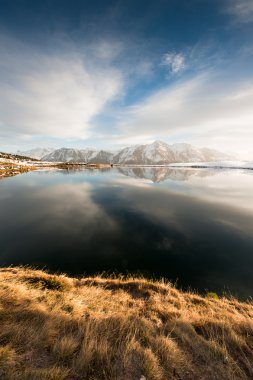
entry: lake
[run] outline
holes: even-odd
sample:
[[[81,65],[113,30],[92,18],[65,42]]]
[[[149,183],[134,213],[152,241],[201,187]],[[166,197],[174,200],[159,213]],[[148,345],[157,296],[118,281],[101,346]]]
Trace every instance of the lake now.
[[[105,170],[48,170],[32,172],[0,180],[0,266],[26,264],[75,275],[100,273],[104,271],[120,273],[136,273],[157,278],[164,277],[184,289],[193,289],[202,293],[213,291],[219,293],[228,292],[243,299],[253,296],[253,171],[243,170],[177,169],[159,168],[130,168],[124,167]]]

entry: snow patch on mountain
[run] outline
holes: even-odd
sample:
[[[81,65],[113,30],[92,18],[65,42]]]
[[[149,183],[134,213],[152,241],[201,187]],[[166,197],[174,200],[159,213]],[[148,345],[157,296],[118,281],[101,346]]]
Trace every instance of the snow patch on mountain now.
[[[62,148],[57,150],[43,157],[42,160],[50,162],[59,162],[82,163],[108,163],[112,162],[113,158],[113,154],[102,150],[100,151],[94,150],[88,149],[90,148],[80,150],[80,149]]]
[[[38,147],[33,149],[24,151],[17,151],[16,154],[21,156],[32,157],[30,158],[40,159],[44,156],[48,154],[49,154],[55,150],[54,148],[40,148]]]

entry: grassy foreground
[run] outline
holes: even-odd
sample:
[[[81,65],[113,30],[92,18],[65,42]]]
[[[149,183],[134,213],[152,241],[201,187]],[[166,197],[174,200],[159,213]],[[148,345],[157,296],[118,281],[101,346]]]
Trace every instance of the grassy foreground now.
[[[218,379],[253,379],[253,305],[246,303],[241,303],[236,300],[207,298],[191,293],[184,293],[163,282],[151,282],[144,279],[130,278],[109,279],[100,277],[76,279],[63,276],[50,275],[42,271],[22,268],[2,268],[0,272],[0,379],[44,380],[117,380]]]

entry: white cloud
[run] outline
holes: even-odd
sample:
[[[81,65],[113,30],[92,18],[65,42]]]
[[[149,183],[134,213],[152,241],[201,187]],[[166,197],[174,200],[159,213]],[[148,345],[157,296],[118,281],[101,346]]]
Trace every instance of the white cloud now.
[[[110,41],[104,40],[100,40],[102,41],[98,41],[95,43],[91,43],[91,45],[89,49],[95,57],[97,57],[100,61],[110,63],[112,62],[120,56],[124,50],[124,46],[120,41],[114,40]]]
[[[178,83],[172,87],[169,86],[157,92],[138,105],[130,108],[127,113],[122,117],[121,128],[124,133],[129,139],[135,137],[136,142],[141,136],[142,139],[159,138],[168,138],[180,141],[195,143],[200,146],[207,146],[226,151],[234,151],[242,154],[253,149],[251,147],[253,139],[253,83],[249,81],[245,83],[236,84],[226,83],[222,80],[222,74],[215,76],[208,74],[202,74],[190,80]]]
[[[91,56],[78,54],[73,50],[66,53],[54,51],[47,54],[28,46],[23,45],[8,38],[1,38],[0,49],[0,110],[1,132],[6,134],[15,132],[18,134],[45,135],[64,138],[84,138],[89,135],[92,124],[92,119],[100,113],[109,102],[115,99],[122,89],[123,80],[119,71],[102,61],[93,60]],[[109,60],[109,52],[106,52],[106,60]]]
[[[239,21],[244,22],[248,22],[253,21],[253,1],[251,0],[227,0],[228,2],[228,6],[227,11],[235,16]]]
[[[162,60],[162,64],[163,66],[167,66],[172,74],[176,74],[184,70],[186,65],[185,62],[185,56],[181,53],[167,53],[163,55]]]

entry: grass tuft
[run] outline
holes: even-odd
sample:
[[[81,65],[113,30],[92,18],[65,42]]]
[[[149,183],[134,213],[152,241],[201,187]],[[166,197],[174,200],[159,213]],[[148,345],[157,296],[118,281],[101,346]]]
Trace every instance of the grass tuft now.
[[[52,351],[54,355],[55,358],[65,362],[70,361],[73,357],[79,345],[78,339],[73,336],[69,335],[66,335],[56,341],[53,346]]]
[[[64,291],[68,289],[68,287],[66,283],[65,283],[56,276],[49,276],[49,274],[46,278],[46,276],[33,276],[25,277],[23,280],[27,282],[36,288],[51,290],[56,291]]]

